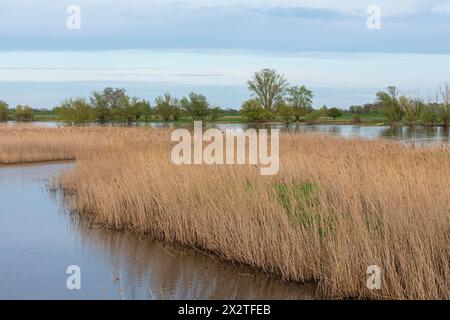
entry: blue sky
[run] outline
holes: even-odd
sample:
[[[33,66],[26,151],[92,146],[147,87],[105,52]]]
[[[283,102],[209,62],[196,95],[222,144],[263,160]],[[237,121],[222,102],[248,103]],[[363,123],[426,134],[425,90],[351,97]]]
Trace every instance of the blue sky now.
[[[243,99],[250,97],[245,84],[254,71],[267,67],[283,72],[292,84],[305,84],[316,91],[315,105],[338,105],[343,107],[373,101],[375,92],[389,85],[397,85],[404,93],[419,94],[426,98],[433,95],[440,83],[450,80],[450,1],[446,0],[257,0],[240,1],[236,0],[141,0],[1,0],[0,5],[0,99],[6,100],[11,106],[27,103],[37,107],[52,107],[67,96],[88,96],[91,90],[98,89],[107,84],[126,88],[129,93],[150,99],[167,90],[181,96],[193,90],[205,93],[215,105],[238,108]],[[370,30],[366,28],[367,6],[377,4],[382,12],[382,30]],[[67,5],[78,5],[81,10],[81,30],[67,30]]]

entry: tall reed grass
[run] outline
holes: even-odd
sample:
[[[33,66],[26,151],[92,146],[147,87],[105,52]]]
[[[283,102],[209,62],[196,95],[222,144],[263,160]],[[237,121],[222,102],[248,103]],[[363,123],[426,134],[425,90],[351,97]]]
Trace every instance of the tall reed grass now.
[[[12,126],[0,125],[0,165],[4,165],[51,161],[76,160],[85,150],[98,151],[103,150],[114,144],[114,140],[109,138],[111,128],[79,128],[75,127],[57,128],[45,128],[22,125]]]
[[[323,296],[335,298],[450,299],[450,148],[442,146],[416,148],[395,143],[310,135],[282,134],[280,144],[280,171],[276,176],[263,177],[256,166],[176,166],[170,163],[170,131],[162,129],[100,129],[68,131],[83,150],[77,157],[77,167],[62,176],[59,183],[71,196],[70,205],[74,212],[108,228],[133,230],[169,242],[178,242],[212,253],[226,260],[243,263],[290,281],[316,281]],[[366,286],[366,268],[377,264],[382,270],[381,290],[369,290]],[[42,133],[43,139],[59,139],[62,134]],[[98,147],[85,147],[83,142],[89,142]]]

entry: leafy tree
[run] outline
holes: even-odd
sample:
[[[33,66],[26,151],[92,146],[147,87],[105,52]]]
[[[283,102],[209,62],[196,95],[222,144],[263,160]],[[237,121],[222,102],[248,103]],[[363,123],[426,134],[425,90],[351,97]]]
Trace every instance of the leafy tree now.
[[[178,101],[177,99],[176,102],[172,107],[172,116],[174,121],[177,122],[181,116],[182,114],[182,110]]]
[[[444,128],[448,128],[450,124],[450,87],[449,83],[445,83],[440,89],[440,93],[443,100],[443,103],[439,105],[439,108],[438,113],[440,118],[443,123]]]
[[[221,109],[218,107],[213,107],[212,109],[211,107],[209,111],[210,119],[212,122],[217,120],[219,117]]]
[[[362,114],[364,113],[364,109],[363,107],[358,105],[359,106],[357,106],[354,105],[349,108],[349,112],[353,114]]]
[[[267,109],[263,109],[261,113],[261,119],[266,121],[273,120],[277,117],[276,116],[272,111]]]
[[[90,99],[92,105],[94,109],[96,114],[96,118],[101,122],[99,123],[105,123],[112,118],[111,111],[109,104],[106,97],[100,92],[93,92]]]
[[[137,123],[141,117],[142,115],[141,101],[136,97],[135,97],[130,100],[129,110],[127,112],[127,116],[128,122],[130,122],[130,118],[131,119]]]
[[[118,110],[123,108],[126,103],[126,97],[127,97],[125,89],[119,88],[115,88],[107,87],[101,92],[93,92],[91,96],[91,103],[94,107],[96,111],[96,115],[101,123],[106,123],[108,120],[120,118],[123,114],[123,110]]]
[[[102,93],[108,103],[108,106],[112,109],[119,108],[124,99],[127,95],[126,94],[126,90],[122,88],[114,88],[108,87],[104,89]]]
[[[328,110],[329,110],[327,106],[325,105],[323,105],[318,111],[319,117],[327,117],[328,115]]]
[[[6,122],[8,119],[8,107],[9,107],[7,103],[1,100],[0,101],[0,122]]]
[[[244,102],[242,106],[240,111],[241,115],[245,117],[249,122],[253,123],[259,121],[263,119],[263,110],[264,110],[259,100],[257,99],[252,99]]]
[[[15,119],[19,121],[31,121],[33,118],[33,109],[29,106],[25,106],[19,105],[15,107],[14,115]]]
[[[289,122],[292,118],[294,114],[294,109],[290,106],[286,104],[282,104],[278,106],[277,110],[277,114],[282,117],[285,122]]]
[[[179,103],[177,99],[171,97],[170,93],[166,93],[162,96],[160,96],[155,99],[155,110],[157,115],[162,117],[166,123],[167,122],[168,122],[175,108],[177,108]]]
[[[274,112],[279,104],[283,103],[284,95],[285,95],[288,84],[283,75],[278,74],[275,70],[269,69],[264,69],[259,72],[256,72],[250,81],[248,81],[248,88],[259,101],[263,108]]]
[[[131,98],[126,95],[121,96],[112,109],[112,118],[121,122],[124,124],[129,124],[133,122],[138,120],[140,116],[139,104],[138,103],[139,100],[136,98]]]
[[[185,97],[181,100],[181,104],[186,112],[191,115],[194,120],[205,120],[208,115],[210,111],[208,102],[205,96],[191,92],[189,97]]]
[[[93,107],[83,98],[77,98],[75,99],[67,99],[57,107],[54,110],[55,112],[61,120],[67,123],[72,124],[84,125],[89,122],[93,121],[95,118],[95,111]]]
[[[154,111],[151,107],[150,103],[149,102],[145,100],[142,100],[135,103],[139,111],[140,115],[143,119],[145,123],[147,123],[152,120],[151,119]]]
[[[313,93],[304,86],[298,87],[299,86],[294,86],[287,89],[288,96],[287,97],[287,101],[293,109],[293,114],[296,120],[299,121],[300,117],[304,116],[308,113],[313,111],[312,105],[313,101]]]
[[[432,127],[437,123],[438,119],[437,113],[434,107],[430,104],[423,106],[423,111],[421,117],[423,123],[425,127]]]
[[[392,86],[387,88],[386,92],[377,92],[377,100],[381,105],[383,109],[383,112],[386,117],[391,123],[392,127],[396,123],[402,121],[404,113],[397,98],[398,94],[396,87]]]
[[[413,127],[420,118],[423,106],[422,100],[409,98],[405,96],[401,96],[399,99],[399,104],[403,111],[403,113],[407,122],[410,127]]]
[[[330,108],[327,112],[327,116],[334,118],[332,119],[335,120],[336,120],[337,117],[341,117],[343,114],[343,113],[340,109],[333,107],[334,108]]]
[[[318,110],[315,110],[315,111],[308,113],[305,117],[307,124],[311,125],[312,124],[313,124],[320,118],[321,114],[322,113]]]

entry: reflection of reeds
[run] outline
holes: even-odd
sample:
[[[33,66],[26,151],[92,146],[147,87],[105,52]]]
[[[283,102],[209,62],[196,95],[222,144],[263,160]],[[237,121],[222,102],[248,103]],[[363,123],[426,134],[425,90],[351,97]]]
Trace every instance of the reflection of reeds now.
[[[81,145],[76,169],[61,178],[60,182],[64,189],[77,193],[72,208],[104,226],[144,233],[168,242],[180,242],[232,261],[241,262],[293,281],[316,280],[328,295],[333,297],[396,298],[450,298],[450,151],[448,147],[415,148],[379,141],[348,140],[332,137],[282,134],[280,144],[281,165],[279,174],[272,177],[261,177],[257,168],[248,166],[175,166],[170,163],[169,130],[109,129],[103,136],[100,129],[74,129],[71,133]],[[374,263],[383,270],[381,291],[369,291],[366,286],[366,268]],[[85,148],[83,142],[95,144],[97,148]]]
[[[89,247],[89,251],[98,250],[98,255],[103,256],[112,263],[112,271],[119,290],[122,289],[119,296],[123,299],[131,299],[142,296],[146,296],[152,300],[175,299],[289,299],[301,299],[314,297],[314,288],[279,281],[272,279],[261,273],[256,273],[253,278],[239,277],[239,273],[250,272],[248,268],[221,263],[217,260],[199,254],[193,250],[185,247],[168,246],[128,232],[119,232],[100,228],[94,229],[82,222],[78,226],[84,245]]]

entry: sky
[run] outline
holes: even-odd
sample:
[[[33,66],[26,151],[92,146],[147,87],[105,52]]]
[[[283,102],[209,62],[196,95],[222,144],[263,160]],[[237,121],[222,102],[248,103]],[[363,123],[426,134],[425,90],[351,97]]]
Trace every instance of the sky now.
[[[319,107],[323,105],[345,107],[374,101],[376,92],[394,84],[405,94],[420,95],[424,98],[433,97],[439,86],[450,79],[450,0],[190,0],[69,0],[0,0],[0,98],[12,105],[29,104],[35,107],[53,107],[66,97],[87,96],[94,90],[99,90],[106,86],[124,87],[129,94],[152,100],[158,95],[168,91],[179,96],[195,91],[205,94],[215,106],[239,108],[243,100],[251,98],[246,83],[253,73],[263,68],[272,68],[284,74],[291,85],[305,85],[315,91],[314,106]],[[368,8],[373,5],[379,6],[381,14],[381,29],[372,30],[367,27]],[[67,10],[73,4],[80,9],[80,29],[70,30],[67,26],[67,20],[73,17]]]

